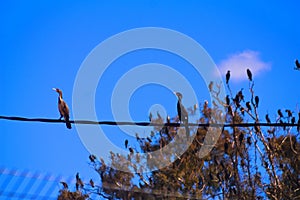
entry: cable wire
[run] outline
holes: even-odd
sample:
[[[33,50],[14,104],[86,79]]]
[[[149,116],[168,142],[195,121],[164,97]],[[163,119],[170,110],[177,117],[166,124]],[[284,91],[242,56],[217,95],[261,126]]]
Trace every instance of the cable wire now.
[[[175,127],[184,126],[184,124],[176,123],[162,123],[140,122],[130,122],[122,121],[118,122],[112,121],[101,121],[81,120],[70,120],[70,123],[75,124],[97,125],[104,125],[117,126],[121,125],[138,126],[159,126],[163,127],[164,126]],[[211,123],[198,124],[196,123],[188,123],[188,126],[195,127],[249,127],[259,126],[270,127],[293,127],[300,126],[300,124],[284,123],[245,123],[233,124]],[[38,118],[30,118],[11,116],[0,116],[0,119],[15,121],[37,122],[50,123],[65,123],[65,121],[63,120],[58,119]]]

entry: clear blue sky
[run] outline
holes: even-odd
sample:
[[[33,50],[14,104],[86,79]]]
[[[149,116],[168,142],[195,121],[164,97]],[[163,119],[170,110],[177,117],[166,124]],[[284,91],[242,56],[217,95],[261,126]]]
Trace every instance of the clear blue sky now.
[[[253,71],[255,82],[255,92],[262,99],[259,109],[262,118],[267,111],[273,118],[278,108],[289,108],[295,110],[300,101],[299,96],[300,71],[293,70],[295,58],[300,58],[300,20],[299,13],[300,3],[296,1],[275,1],[271,3],[255,0],[250,2],[232,1],[160,1],[156,0],[142,1],[97,1],[91,0],[84,3],[77,1],[12,1],[0,3],[0,20],[1,24],[0,39],[0,84],[1,92],[0,115],[12,116],[58,118],[57,103],[57,95],[51,88],[56,87],[63,89],[64,98],[71,108],[71,120],[72,118],[72,94],[74,81],[81,64],[94,47],[106,39],[128,29],[144,27],[161,27],[175,30],[187,35],[203,46],[222,71],[230,69],[233,77],[232,84],[233,89],[247,88],[248,82],[237,75],[239,70],[234,68],[234,64],[252,63],[258,66],[249,66]],[[52,124],[8,121],[0,120],[0,148],[2,152],[0,159],[0,166],[11,168],[38,170],[68,176],[80,171],[83,177],[95,176],[87,164],[89,153],[82,144],[75,128],[69,130],[62,124]],[[113,120],[109,101],[114,84],[128,70],[141,64],[152,62],[165,64],[178,70],[191,82],[197,93],[199,101],[203,101],[209,96],[201,77],[196,79],[190,66],[178,57],[168,53],[152,50],[146,50],[126,55],[117,60],[107,71],[97,89],[96,100],[97,115],[100,120]],[[135,121],[148,121],[148,109],[154,104],[162,104],[172,117],[176,114],[176,98],[166,89],[156,86],[140,88],[132,97],[130,111]],[[107,130],[112,132],[110,138],[114,143],[122,147],[125,135],[117,128]],[[243,71],[246,66],[241,66]],[[234,69],[230,68],[231,63]]]

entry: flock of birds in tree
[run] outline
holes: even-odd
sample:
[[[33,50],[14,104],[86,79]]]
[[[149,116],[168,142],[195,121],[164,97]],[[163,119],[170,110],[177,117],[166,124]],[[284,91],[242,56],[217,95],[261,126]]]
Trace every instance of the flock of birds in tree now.
[[[79,188],[83,189],[84,188],[84,184],[82,180],[79,176],[79,173],[77,173],[76,176],[76,181],[75,186],[76,184],[76,190],[79,190]],[[62,181],[60,182],[62,185],[64,190],[68,190],[68,184],[66,182]],[[93,180],[91,179],[90,178],[89,184],[91,188],[95,188],[95,185]],[[91,160],[91,156],[93,156],[93,162],[95,162],[96,158],[94,155],[91,155],[90,154],[90,158]]]
[[[185,107],[183,106],[182,101],[183,95],[179,92],[174,92],[178,99],[177,106],[177,111],[179,122],[184,124],[186,131],[187,140],[189,138],[188,117],[188,113]],[[67,128],[71,129],[71,124],[69,120],[69,109],[67,103],[63,99],[61,90],[57,88],[52,88],[59,94],[58,99],[58,108],[60,115],[60,119],[64,118]],[[78,172],[76,175],[76,190],[83,189],[84,184],[80,177]],[[286,109],[287,117],[291,124],[295,124],[296,118],[292,114],[291,110]],[[233,100],[236,104],[240,101],[245,99],[241,89]],[[279,123],[285,123],[281,120],[285,118],[280,109],[277,110],[278,117]],[[132,155],[134,152],[133,148],[128,146],[129,142],[126,138],[125,143],[125,148],[129,150]],[[246,71],[249,81],[253,82],[252,77],[252,73],[249,68]],[[228,70],[226,74],[226,84],[229,85],[230,75],[230,70]],[[96,159],[96,155],[90,155],[89,158],[91,163],[95,163]],[[255,103],[255,107],[257,108],[259,104],[259,97],[255,95],[254,99]],[[252,110],[250,101],[245,104],[248,111]],[[295,69],[300,71],[300,64],[298,60],[295,61],[296,66]],[[69,188],[66,182],[61,181],[62,186],[66,190]],[[230,105],[230,99],[228,94],[225,99],[227,106]],[[298,122],[299,126],[297,126],[297,130],[300,131],[300,111],[298,114]],[[271,123],[270,117],[266,113],[265,118],[267,123]],[[91,178],[89,184],[93,188],[96,186]],[[167,116],[167,123],[170,123],[170,118],[171,117]],[[152,114],[150,113],[149,119],[151,123],[152,118]],[[241,109],[242,114],[244,113],[244,109],[242,106]],[[227,111],[229,112],[231,107],[229,106]],[[151,138],[147,138],[150,142],[151,142]],[[158,112],[158,117],[162,118],[161,117]]]

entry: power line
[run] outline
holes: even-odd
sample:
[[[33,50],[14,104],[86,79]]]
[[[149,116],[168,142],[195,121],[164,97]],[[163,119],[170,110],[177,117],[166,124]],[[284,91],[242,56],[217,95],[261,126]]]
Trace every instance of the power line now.
[[[118,122],[112,121],[101,121],[81,120],[70,120],[70,123],[75,124],[97,125],[108,125],[113,126],[120,125],[125,126],[123,125],[136,126],[159,126],[163,127],[164,126],[175,127],[184,126],[184,124],[176,123],[162,123],[140,122],[130,122],[122,121]],[[266,123],[262,122],[264,123],[245,123],[231,124],[225,123],[227,124],[217,123],[206,123],[202,124],[192,123],[188,123],[188,126],[195,127],[252,127],[256,126],[273,127],[293,127],[300,126],[300,124],[284,123]],[[50,123],[65,123],[65,121],[63,120],[58,119],[38,118],[30,118],[11,116],[0,116],[0,119],[15,121],[37,122]]]

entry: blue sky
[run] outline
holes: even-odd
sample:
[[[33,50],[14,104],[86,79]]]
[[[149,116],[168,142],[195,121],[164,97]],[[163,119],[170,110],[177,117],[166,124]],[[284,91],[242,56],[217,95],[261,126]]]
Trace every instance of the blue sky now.
[[[71,120],[72,118],[72,92],[75,79],[82,62],[97,45],[111,36],[130,29],[145,27],[159,27],[171,29],[189,36],[202,45],[223,73],[231,69],[232,78],[231,82],[233,91],[248,87],[245,73],[241,75],[248,66],[253,72],[256,93],[261,99],[259,110],[262,118],[267,111],[273,119],[278,108],[289,108],[296,111],[299,100],[299,88],[300,72],[294,70],[294,60],[300,57],[299,1],[275,1],[271,3],[259,1],[244,2],[238,1],[111,1],[91,1],[84,2],[75,1],[16,1],[2,2],[0,8],[1,29],[0,34],[0,74],[1,102],[0,115],[12,116],[58,118],[57,103],[57,94],[51,90],[55,87],[61,88],[64,93],[64,98],[71,108]],[[8,121],[0,120],[0,129],[1,135],[0,148],[3,153],[0,158],[0,165],[10,168],[37,170],[68,176],[80,171],[83,177],[95,176],[87,164],[89,153],[81,142],[75,128],[68,130],[61,124],[52,124]],[[116,60],[105,73],[97,88],[96,105],[98,120],[114,120],[110,108],[110,97],[115,84],[122,75],[137,65],[153,62],[166,64],[179,71],[192,83],[200,102],[208,98],[208,92],[201,77],[194,76],[192,67],[178,56],[155,50],[147,50],[129,53]],[[133,94],[130,104],[130,111],[135,121],[148,121],[148,110],[155,104],[162,104],[169,115],[176,115],[176,97],[165,88],[157,86],[144,86]],[[122,146],[125,135],[117,128],[103,128],[111,133],[108,137],[117,145]]]

